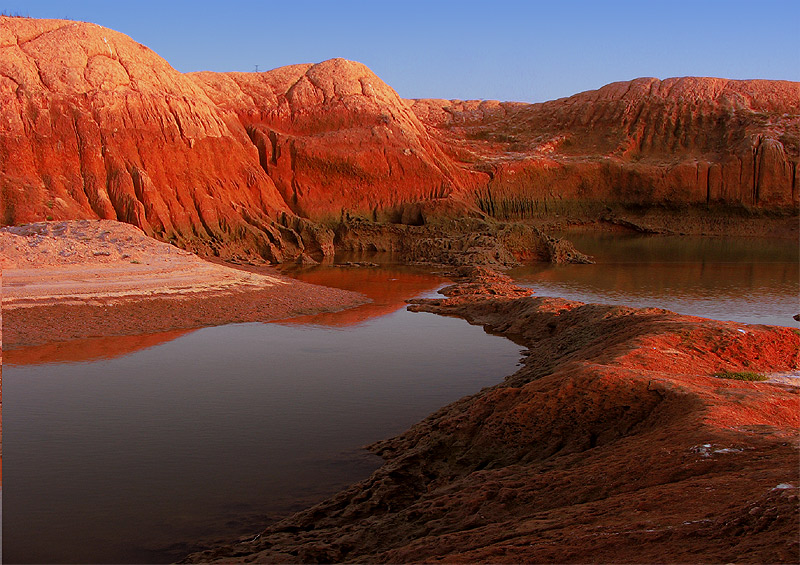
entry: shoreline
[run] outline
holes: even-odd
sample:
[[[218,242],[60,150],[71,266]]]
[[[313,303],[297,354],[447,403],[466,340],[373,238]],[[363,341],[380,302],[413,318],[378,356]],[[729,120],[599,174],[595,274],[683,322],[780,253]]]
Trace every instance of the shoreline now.
[[[367,303],[369,299],[358,293],[313,285],[294,280],[270,269],[255,273],[204,260],[190,253],[146,237],[138,228],[117,222],[83,220],[71,222],[49,222],[0,230],[0,265],[3,269],[2,307],[4,315],[3,347],[8,361],[9,353],[22,347],[104,336],[133,336],[232,323],[278,320],[307,314],[336,311]]]
[[[5,310],[4,347],[7,362],[13,359],[15,351],[23,348],[97,337],[136,336],[176,332],[233,323],[268,322],[292,318],[304,315],[338,311],[365,304],[369,301],[359,294],[335,289],[319,290],[323,287],[299,283],[296,287],[278,292],[271,290],[234,291],[223,294],[203,294],[191,297],[179,296],[172,298],[141,298],[125,300],[94,298],[91,304],[51,304]]]
[[[189,555],[184,562],[289,562],[369,560],[373,562],[456,561],[582,562],[588,554],[606,561],[697,559],[793,562],[799,557],[797,538],[800,391],[793,381],[741,382],[713,377],[714,370],[796,373],[800,365],[800,332],[787,328],[715,321],[659,310],[587,304],[556,298],[533,298],[506,276],[483,266],[450,267],[455,283],[439,291],[448,298],[414,299],[408,309],[458,317],[527,348],[520,370],[494,385],[442,408],[402,434],[368,446],[386,461],[373,475],[317,505],[270,525],[260,535]],[[339,310],[367,302],[361,294],[305,283],[260,269],[230,268],[185,254],[190,264],[167,293],[138,288],[139,294],[120,294],[119,285],[103,285],[103,277],[117,284],[120,264],[101,254],[89,281],[74,280],[78,267],[55,279],[42,268],[43,288],[64,290],[58,297],[41,292],[32,299],[19,292],[4,304],[6,362],[12,362],[16,351],[47,355],[48,346],[101,335],[130,336],[128,348],[148,347],[160,339],[158,331],[169,338],[198,327],[227,323],[276,320],[307,313]],[[151,242],[171,258],[154,271],[138,267],[122,271],[163,287],[175,252],[169,245]],[[200,276],[212,267],[230,278],[224,285]],[[3,283],[24,280],[8,268]],[[197,267],[193,288],[183,276]],[[14,267],[35,279],[35,267]],[[715,493],[712,501],[702,496],[710,489]]]
[[[800,332],[788,328],[715,321],[661,310],[587,304],[555,298],[528,297],[506,277],[481,268],[461,269],[462,280],[440,292],[449,298],[413,300],[409,309],[462,318],[526,347],[522,368],[499,383],[444,407],[400,435],[368,446],[385,461],[373,475],[317,505],[271,525],[255,537],[189,555],[183,562],[520,562],[585,562],[589,557],[607,562],[652,561],[715,561],[796,562],[800,554],[798,517],[800,394],[797,383],[737,381],[713,376],[718,370],[797,373],[800,365]]]

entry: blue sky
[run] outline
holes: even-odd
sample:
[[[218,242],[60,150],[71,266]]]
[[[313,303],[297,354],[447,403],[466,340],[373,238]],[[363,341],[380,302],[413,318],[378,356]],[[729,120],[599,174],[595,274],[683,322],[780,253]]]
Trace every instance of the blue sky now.
[[[247,71],[342,57],[363,62],[404,97],[517,100],[535,102],[558,98],[613,82],[641,77],[706,76],[800,80],[800,0],[740,0],[538,1],[353,1],[220,1],[0,0],[0,11],[44,18],[64,18],[89,21],[120,31],[153,49],[178,70]]]

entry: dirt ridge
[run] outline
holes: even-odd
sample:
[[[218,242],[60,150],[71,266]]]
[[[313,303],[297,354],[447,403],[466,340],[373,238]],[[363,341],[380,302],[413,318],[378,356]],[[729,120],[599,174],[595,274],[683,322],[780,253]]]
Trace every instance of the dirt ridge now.
[[[527,347],[523,367],[504,381],[439,410],[403,434],[371,446],[386,462],[372,477],[314,507],[272,525],[256,537],[189,556],[185,562],[583,562],[597,560],[607,562],[795,562],[800,554],[798,543],[798,388],[779,382],[743,382],[714,377],[717,370],[799,371],[800,336],[791,329],[706,320],[657,309],[636,309],[530,297],[503,276],[479,267],[465,267],[459,272],[466,279],[445,291],[451,298],[415,300],[410,309],[461,317]]]

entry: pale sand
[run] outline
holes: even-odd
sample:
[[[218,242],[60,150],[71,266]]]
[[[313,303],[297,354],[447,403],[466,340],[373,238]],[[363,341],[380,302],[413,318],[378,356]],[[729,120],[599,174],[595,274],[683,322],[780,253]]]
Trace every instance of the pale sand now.
[[[206,261],[188,252],[150,238],[135,226],[107,220],[79,220],[62,222],[47,222],[0,229],[0,267],[2,271],[2,304],[6,324],[2,336],[4,349],[102,335],[131,335],[236,322],[265,321],[322,311],[333,311],[365,303],[366,299],[360,294],[303,283],[272,272],[250,272]]]
[[[273,276],[251,273],[208,262],[188,252],[147,237],[135,226],[107,220],[65,222],[48,222],[0,229],[0,266],[3,270],[3,306],[6,310],[33,305],[84,303],[98,298],[129,299],[198,293],[264,289],[278,285],[288,285],[289,281]]]

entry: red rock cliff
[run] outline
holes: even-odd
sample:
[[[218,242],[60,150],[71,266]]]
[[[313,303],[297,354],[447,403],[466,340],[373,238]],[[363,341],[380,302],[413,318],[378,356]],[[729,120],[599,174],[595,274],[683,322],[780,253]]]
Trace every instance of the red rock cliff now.
[[[598,203],[618,203],[647,206],[655,205],[718,204],[773,210],[798,207],[798,141],[800,137],[800,84],[785,81],[735,80],[687,77],[664,80],[649,78],[607,85],[601,89],[542,104],[417,100],[412,107],[422,120],[437,131],[445,143],[475,169],[489,172],[493,179],[475,193],[481,208],[499,217],[531,217]]]
[[[247,252],[282,261],[303,252],[320,255],[333,252],[332,232],[308,221],[333,221],[352,215],[382,221],[422,224],[432,215],[490,214],[501,218],[548,216],[562,211],[595,214],[609,205],[741,207],[772,212],[796,212],[798,201],[798,140],[800,136],[800,84],[777,81],[737,81],[699,78],[634,80],[542,104],[427,100],[405,101],[363,65],[338,58],[315,65],[296,65],[262,73],[178,73],[152,51],[123,35],[89,23],[0,17],[0,223],[9,224],[48,219],[107,218],[133,223],[154,236],[196,250],[229,256]]]
[[[216,254],[233,254],[239,245],[271,259],[283,259],[284,251],[297,252],[284,244],[286,229],[273,220],[290,211],[267,174],[259,167],[257,154],[240,122],[219,109],[191,79],[178,72],[149,49],[116,32],[92,24],[54,20],[0,17],[0,218],[5,225],[47,219],[103,218],[119,220],[137,225],[150,235]]]
[[[487,180],[484,174],[461,167],[446,155],[405,101],[364,65],[342,59],[334,59],[314,65],[296,65],[262,73],[196,73],[191,75],[218,105],[235,113],[257,147],[262,168],[270,175],[289,206],[299,215],[317,220],[338,220],[343,214],[351,213],[376,219],[412,223],[420,221],[418,208],[409,204],[451,198],[467,187],[476,188]]]

